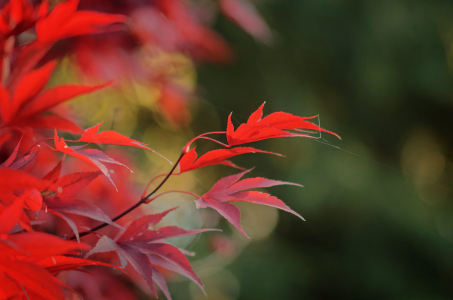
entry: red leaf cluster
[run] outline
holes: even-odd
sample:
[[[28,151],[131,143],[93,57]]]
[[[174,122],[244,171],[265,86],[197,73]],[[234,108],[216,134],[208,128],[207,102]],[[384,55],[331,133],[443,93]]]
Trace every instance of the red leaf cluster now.
[[[178,192],[196,196],[196,208],[213,208],[243,234],[240,213],[232,201],[245,201],[275,207],[301,217],[278,198],[253,189],[282,185],[300,185],[260,177],[241,179],[249,171],[228,160],[239,155],[256,153],[281,155],[247,146],[236,146],[265,139],[296,136],[311,137],[310,132],[330,132],[308,121],[311,117],[301,117],[282,112],[273,113],[263,118],[263,105],[235,130],[230,116],[226,125],[226,131],[205,133],[193,139],[184,147],[180,157],[168,173],[157,175],[140,194],[131,183],[125,156],[111,151],[108,155],[102,145],[128,146],[155,152],[144,144],[111,130],[99,131],[101,123],[84,130],[65,115],[60,116],[53,111],[56,106],[73,98],[111,86],[113,81],[95,85],[67,84],[47,88],[57,61],[47,59],[71,38],[80,63],[85,58],[81,68],[94,68],[88,58],[101,48],[115,53],[123,48],[98,42],[91,50],[79,50],[88,45],[86,35],[113,32],[119,36],[133,35],[142,44],[163,49],[188,53],[194,58],[211,61],[223,61],[230,57],[231,51],[226,43],[194,14],[192,6],[181,0],[158,0],[139,7],[133,1],[129,1],[130,32],[123,30],[127,16],[90,10],[79,10],[79,0],[71,0],[55,4],[51,10],[46,0],[35,6],[27,0],[10,0],[0,11],[0,267],[0,299],[64,299],[76,293],[60,273],[64,271],[80,271],[90,275],[87,266],[106,266],[122,270],[129,265],[145,280],[152,293],[157,296],[157,287],[171,300],[165,277],[168,272],[181,274],[194,282],[203,290],[203,285],[185,256],[189,253],[170,244],[164,239],[202,233],[216,229],[187,230],[176,226],[158,227],[159,222],[175,208],[159,213],[137,217],[130,212],[140,213],[140,207],[165,193]],[[169,191],[157,194],[169,177],[213,165],[224,165],[244,170],[243,172],[220,179],[210,190],[200,197],[189,191]],[[270,31],[250,3],[244,1],[220,0],[221,11],[255,37],[266,42],[270,40]],[[169,112],[177,101],[182,114],[174,118],[183,123],[188,114],[181,102],[181,94],[175,95],[167,78],[161,74],[147,75],[152,82],[161,84],[167,103],[163,107]],[[198,156],[191,144],[200,138],[213,141],[221,147]],[[115,286],[124,286],[112,268],[108,268],[103,272]],[[162,178],[159,184],[147,194],[148,187],[157,178]],[[74,140],[61,136],[62,131],[78,135]],[[215,134],[224,136],[226,143],[208,137]],[[125,286],[121,295],[129,296],[134,293]],[[126,55],[118,58],[124,67],[128,59]],[[109,299],[99,291],[90,294]],[[114,266],[116,255],[121,263],[120,267]],[[24,35],[34,37],[25,42]],[[96,254],[96,259],[88,259],[92,254]],[[69,156],[74,157],[73,161],[65,159]]]

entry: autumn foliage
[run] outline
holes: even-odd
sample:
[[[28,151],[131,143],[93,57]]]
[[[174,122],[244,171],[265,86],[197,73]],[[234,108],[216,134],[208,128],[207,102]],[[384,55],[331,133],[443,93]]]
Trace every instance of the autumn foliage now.
[[[163,74],[152,76],[129,57],[118,53],[131,53],[135,50],[120,43],[131,36],[141,43],[175,51],[182,51],[193,58],[211,61],[226,61],[232,52],[222,38],[198,21],[191,13],[187,3],[181,0],[155,1],[137,11],[132,3],[126,7],[110,7],[115,14],[89,10],[79,10],[79,2],[75,0],[57,3],[50,8],[47,0],[38,4],[23,0],[11,0],[3,6],[0,16],[0,83],[0,299],[63,299],[73,297],[76,292],[65,282],[64,271],[96,272],[101,267],[104,275],[115,272],[127,272],[130,267],[145,280],[153,294],[157,296],[159,289],[170,299],[165,277],[170,271],[183,275],[203,289],[203,284],[192,269],[185,251],[165,242],[166,238],[205,233],[216,229],[187,230],[176,226],[159,227],[159,222],[177,208],[138,217],[131,217],[131,212],[161,196],[158,192],[170,176],[217,164],[229,166],[244,171],[221,179],[201,197],[189,191],[173,191],[193,195],[197,208],[213,208],[246,237],[240,224],[241,215],[234,201],[245,201],[275,207],[301,217],[278,198],[253,189],[297,184],[258,177],[242,178],[250,172],[228,160],[236,156],[251,153],[279,154],[241,145],[265,139],[285,137],[312,137],[311,133],[325,130],[305,118],[282,112],[275,112],[263,117],[263,104],[249,116],[248,121],[235,129],[230,116],[225,125],[226,131],[205,133],[194,138],[183,147],[181,154],[165,174],[158,175],[142,188],[142,194],[130,192],[128,166],[98,149],[100,145],[120,145],[156,152],[144,144],[111,130],[101,130],[101,123],[84,130],[67,116],[55,113],[55,107],[78,96],[99,91],[114,85],[114,80],[92,85],[67,84],[46,88],[59,59],[72,50],[81,70],[99,79],[116,79],[114,73],[102,74],[102,63],[112,64],[116,68],[128,67],[135,78],[147,78],[152,85],[158,83],[167,88],[173,84]],[[253,7],[236,0],[220,0],[220,7],[227,16],[259,40],[268,42],[272,35]],[[200,139],[213,141],[219,149],[197,154],[193,144]],[[70,156],[80,161],[81,170],[71,171],[65,160]],[[103,40],[103,33],[117,33],[104,39],[105,43],[92,44],[91,35],[96,34]],[[116,296],[124,300],[134,294],[125,287]],[[171,104],[166,103],[166,114],[172,122]],[[136,202],[129,207],[124,206],[123,198]],[[63,224],[72,231],[63,234],[59,228]],[[118,219],[128,219],[128,223],[117,224]],[[90,2],[82,3],[81,7],[90,8]],[[23,36],[35,36],[24,43]],[[95,180],[100,177],[108,178],[107,182]]]

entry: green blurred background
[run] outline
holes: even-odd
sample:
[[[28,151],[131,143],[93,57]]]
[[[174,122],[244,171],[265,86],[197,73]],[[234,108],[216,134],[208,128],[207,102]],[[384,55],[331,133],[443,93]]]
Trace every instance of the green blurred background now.
[[[253,239],[237,258],[225,267],[205,274],[195,262],[195,269],[200,271],[210,299],[453,299],[453,237],[452,168],[453,140],[452,136],[453,102],[453,1],[390,0],[370,1],[346,0],[270,0],[261,2],[260,11],[274,32],[274,41],[268,46],[258,43],[227,20],[220,18],[215,27],[234,47],[236,59],[232,64],[219,66],[204,65],[197,68],[200,100],[194,116],[193,129],[195,133],[224,128],[226,117],[233,111],[235,125],[245,121],[249,114],[266,100],[265,114],[283,110],[298,115],[320,115],[321,126],[340,134],[342,141],[323,133],[322,140],[290,138],[257,143],[252,146],[286,154],[286,158],[263,156],[238,158],[234,161],[246,167],[256,166],[255,175],[300,183],[306,187],[276,187],[268,190],[306,218],[306,223],[288,213],[278,211],[279,219],[274,232],[266,238]],[[173,283],[171,289],[174,299],[187,299],[187,289],[178,283]],[[189,288],[192,298],[205,299],[195,289]],[[213,111],[217,112],[220,123],[210,117]],[[267,226],[270,219],[261,220],[258,226]],[[227,167],[218,167],[219,172],[231,172]]]

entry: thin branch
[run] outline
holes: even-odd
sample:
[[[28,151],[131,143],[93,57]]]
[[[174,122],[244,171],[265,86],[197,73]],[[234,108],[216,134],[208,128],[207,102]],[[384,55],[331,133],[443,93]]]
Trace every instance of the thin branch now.
[[[185,154],[183,151],[180,156],[173,166],[169,173],[166,176],[156,188],[144,198],[142,196],[141,202],[143,202],[143,203],[151,196],[161,188],[162,186],[168,179],[172,174],[176,168],[182,158]]]
[[[182,193],[187,194],[193,196],[197,198],[201,198],[200,196],[194,193],[186,191],[176,190],[173,190],[169,191],[163,192],[151,198],[147,199],[148,200],[144,203],[149,203],[154,200],[163,195],[170,193]]]
[[[202,138],[210,140],[215,142],[221,145],[226,147],[230,147],[229,145],[222,143],[216,140],[210,138],[206,138],[205,135],[212,134],[226,134],[226,131],[219,131],[215,132],[209,132],[201,134],[189,141],[183,149],[185,150],[183,151],[188,151],[188,148],[189,150],[191,144],[196,140],[200,138]]]
[[[172,174],[176,168],[180,161],[184,155],[183,151],[180,156],[170,171],[166,176],[154,190],[145,197],[143,197],[135,204],[129,208],[112,219],[112,221],[116,221],[129,213],[134,210],[142,204],[145,204],[148,199],[155,193],[159,190]],[[104,223],[102,224],[97,226],[85,232],[79,234],[80,238],[90,234],[107,226],[111,224],[107,223]],[[72,240],[76,238],[75,235],[68,239]]]
[[[145,196],[148,189],[151,184],[157,179],[161,177],[169,176],[168,175],[168,173],[166,173],[158,175],[152,179],[151,180],[147,185],[145,189],[142,194],[142,199],[147,197]],[[180,172],[178,173],[174,173],[171,175],[179,175],[183,173]]]

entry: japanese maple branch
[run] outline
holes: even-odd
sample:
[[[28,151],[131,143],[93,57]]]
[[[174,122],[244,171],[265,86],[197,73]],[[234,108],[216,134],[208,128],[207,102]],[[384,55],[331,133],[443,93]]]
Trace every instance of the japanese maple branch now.
[[[169,172],[156,188],[146,196],[141,198],[138,202],[123,212],[113,218],[112,217],[112,221],[116,221],[129,213],[134,210],[141,205],[147,203],[147,200],[161,188],[173,173],[185,153],[183,151],[178,159],[175,163],[172,168]],[[80,238],[90,234],[107,226],[111,224],[107,223],[104,223],[102,224],[97,226],[85,232],[79,234]],[[74,234],[70,239],[72,240],[76,238]]]
[[[134,210],[141,205],[150,202],[157,197],[150,199],[149,198],[159,190],[173,173],[182,158],[189,150],[191,143],[198,139],[207,139],[215,142],[226,147],[230,147],[226,144],[222,143],[218,141],[205,136],[209,134],[224,134],[227,132],[221,131],[216,132],[210,132],[202,134],[194,138],[186,144],[180,156],[171,169],[169,173],[166,174],[165,177],[155,189],[147,195],[145,196],[142,195],[141,199],[135,204],[129,208],[112,219],[113,222],[116,221],[129,213]],[[80,238],[90,234],[107,226],[111,224],[108,223],[104,223],[97,226],[85,232],[79,234]],[[149,183],[145,190],[145,193],[151,183],[156,177]],[[70,239],[74,239],[77,237],[74,235]],[[158,177],[164,176],[165,175],[159,175]]]

